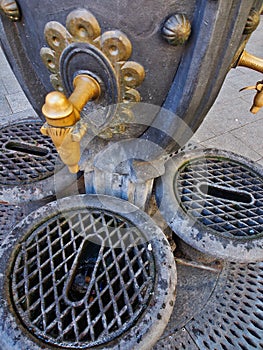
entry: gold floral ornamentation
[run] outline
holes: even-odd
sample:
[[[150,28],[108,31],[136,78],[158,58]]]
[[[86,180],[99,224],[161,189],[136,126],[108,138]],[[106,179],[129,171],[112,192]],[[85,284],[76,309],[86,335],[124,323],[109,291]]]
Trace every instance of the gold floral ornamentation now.
[[[95,47],[105,55],[110,62],[115,72],[120,91],[120,102],[140,102],[140,95],[136,88],[141,84],[145,77],[145,72],[143,66],[136,62],[128,61],[132,52],[132,44],[125,34],[118,30],[109,31],[102,33],[99,23],[91,13],[85,9],[78,9],[71,12],[68,16],[66,22],[66,28],[58,22],[54,21],[48,22],[45,27],[45,37],[49,47],[43,47],[40,52],[43,62],[51,74],[50,79],[53,86],[57,90],[63,92],[64,90],[60,73],[59,61],[63,50],[73,43],[86,43]]]

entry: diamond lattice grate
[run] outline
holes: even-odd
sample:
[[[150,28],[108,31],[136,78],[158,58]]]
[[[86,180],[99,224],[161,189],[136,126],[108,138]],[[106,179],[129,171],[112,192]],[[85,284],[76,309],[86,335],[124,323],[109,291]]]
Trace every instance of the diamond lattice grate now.
[[[92,346],[102,343],[106,343],[119,336],[133,325],[146,307],[154,285],[154,265],[152,253],[148,250],[143,235],[127,221],[109,213],[93,211],[79,211],[50,219],[24,240],[14,262],[10,295],[13,300],[14,308],[26,328],[33,331],[36,336],[52,344],[68,348],[83,346]]]
[[[263,281],[263,263],[256,263],[241,266],[235,263],[232,263],[224,269],[222,278],[226,281],[217,289],[202,313],[194,318],[187,326],[187,330],[192,334],[192,338],[196,343],[200,349],[223,349],[221,350],[235,349],[250,350],[263,348],[262,334],[263,328],[263,319],[262,315],[263,309],[263,299],[262,295]]]
[[[0,158],[0,183],[6,185],[11,185],[23,183],[34,182],[48,177],[53,174],[57,157],[57,153],[50,139],[44,136],[40,133],[41,122],[26,122],[10,125],[1,129],[0,130],[0,145],[1,149]]]
[[[213,292],[207,304],[203,306],[202,310],[198,313],[181,329],[160,340],[154,348],[154,350],[170,349],[177,350],[215,350],[244,350],[263,349],[263,343],[262,337],[263,327],[263,299],[262,295],[263,285],[263,262],[238,265],[237,263],[226,263],[219,277]]]
[[[235,161],[224,159],[220,159],[212,157],[192,160],[181,168],[175,176],[174,185],[177,196],[182,206],[189,216],[208,227],[220,233],[241,238],[262,234],[263,230],[263,182],[257,173]],[[251,194],[254,201],[250,203],[244,203],[241,201],[229,200],[210,195],[206,195],[197,189],[199,185],[204,183],[211,185],[232,189],[242,195],[245,193]]]

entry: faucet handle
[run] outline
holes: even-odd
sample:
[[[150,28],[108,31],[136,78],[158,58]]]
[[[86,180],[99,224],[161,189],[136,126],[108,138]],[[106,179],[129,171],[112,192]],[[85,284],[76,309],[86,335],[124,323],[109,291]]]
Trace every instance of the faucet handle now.
[[[263,79],[262,81],[258,81],[255,86],[250,86],[242,88],[240,91],[249,90],[255,89],[257,91],[255,96],[254,99],[253,104],[250,110],[251,113],[256,114],[263,106]]]

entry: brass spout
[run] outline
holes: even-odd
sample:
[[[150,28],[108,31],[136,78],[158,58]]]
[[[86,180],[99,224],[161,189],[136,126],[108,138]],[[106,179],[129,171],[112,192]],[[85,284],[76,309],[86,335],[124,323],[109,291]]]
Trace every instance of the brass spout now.
[[[251,54],[244,50],[237,64],[239,66],[241,66],[249,68],[259,72],[263,73],[263,59],[262,59]]]
[[[83,75],[80,75],[76,76],[73,82],[74,90],[70,97],[69,96],[69,100],[73,105],[78,113],[80,113],[88,101],[97,98],[100,94],[101,91],[99,83],[93,78],[87,75],[81,74]]]
[[[263,106],[263,81],[259,81],[261,82],[257,82],[256,86],[256,90],[257,92],[254,98],[253,104],[250,110],[253,114],[256,114]]]
[[[250,110],[251,113],[256,114],[263,106],[263,79],[262,81],[258,81],[255,86],[249,86],[241,89],[240,91],[249,90],[255,89],[257,91],[255,96],[254,99],[253,104]]]
[[[70,172],[75,173],[79,172],[80,148],[80,141],[86,131],[86,126],[80,122],[80,113],[89,100],[97,98],[100,94],[100,86],[95,79],[87,75],[82,74],[77,76],[73,81],[74,91],[68,99],[65,95],[60,92],[55,91],[48,94],[46,97],[44,106],[42,107],[42,111],[46,119],[46,123],[42,126],[41,130],[42,134],[50,136],[64,164],[68,166]]]

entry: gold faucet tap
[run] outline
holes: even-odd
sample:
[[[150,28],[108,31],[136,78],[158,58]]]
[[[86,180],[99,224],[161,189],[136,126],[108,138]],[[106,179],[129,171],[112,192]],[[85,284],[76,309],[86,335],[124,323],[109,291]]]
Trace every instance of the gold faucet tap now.
[[[88,101],[97,98],[100,94],[101,91],[99,83],[93,78],[88,75],[83,74],[76,76],[73,82],[74,90],[70,97],[68,98],[62,93],[57,91],[53,91],[46,96],[45,103],[42,110],[47,122],[41,127],[42,134],[50,136],[62,160],[68,167],[70,172],[77,173],[79,169],[80,151],[80,141],[86,131],[86,125],[80,123],[80,113]],[[79,126],[75,126],[78,122]]]
[[[241,66],[249,68],[257,71],[263,73],[263,59],[262,59],[251,54],[244,50],[237,64],[239,66]],[[255,86],[249,86],[241,89],[240,91],[255,89],[257,91],[255,96],[254,99],[253,104],[250,110],[251,113],[255,114],[259,111],[262,106],[263,108],[263,79],[262,81],[258,81]]]
[[[255,86],[249,86],[241,89],[240,91],[255,89],[257,92],[254,98],[253,104],[250,110],[251,113],[256,114],[263,106],[263,79],[262,81],[258,81]]]

